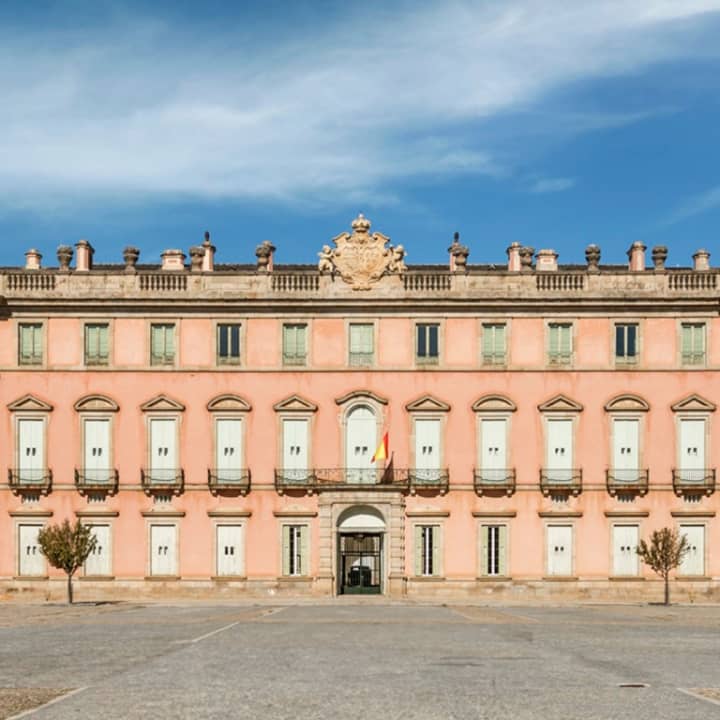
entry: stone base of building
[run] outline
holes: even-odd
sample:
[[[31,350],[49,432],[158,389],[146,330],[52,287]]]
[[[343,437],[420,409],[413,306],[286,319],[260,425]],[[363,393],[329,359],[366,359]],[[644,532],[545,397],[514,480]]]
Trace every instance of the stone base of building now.
[[[408,600],[412,602],[445,602],[477,604],[521,604],[614,602],[619,603],[658,603],[663,601],[663,582],[655,579],[511,579],[494,581],[483,579],[420,579],[395,576],[390,578],[388,590],[385,594],[372,596],[376,600]],[[334,595],[332,578],[268,579],[227,578],[197,579],[91,579],[77,578],[74,583],[74,594],[76,602],[148,602],[184,600],[213,601],[274,600],[283,601],[332,599]],[[66,598],[66,581],[62,578],[30,580],[8,579],[0,581],[0,602],[63,602]],[[681,603],[720,603],[720,578],[699,578],[671,581],[671,601]],[[368,596],[352,595],[353,600]]]

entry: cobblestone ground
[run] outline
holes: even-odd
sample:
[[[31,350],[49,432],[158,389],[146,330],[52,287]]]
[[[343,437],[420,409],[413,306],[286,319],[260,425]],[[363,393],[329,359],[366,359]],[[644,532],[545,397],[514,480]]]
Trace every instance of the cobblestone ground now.
[[[66,607],[61,605],[0,605],[0,699],[14,697],[16,705],[0,705],[0,718],[30,706],[17,703],[46,701],[66,689],[79,690],[31,713],[33,718],[263,718],[304,718],[373,717],[420,720],[444,718],[537,720],[547,718],[690,720],[720,717],[720,662],[720,607],[592,606],[538,608],[416,605],[336,602],[319,605],[115,605]]]

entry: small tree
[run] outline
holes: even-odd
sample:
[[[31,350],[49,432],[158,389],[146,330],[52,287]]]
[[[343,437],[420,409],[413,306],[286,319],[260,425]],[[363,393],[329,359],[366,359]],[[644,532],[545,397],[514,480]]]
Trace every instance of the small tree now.
[[[680,536],[677,530],[665,527],[652,533],[649,546],[643,539],[637,549],[637,553],[650,568],[664,579],[664,604],[669,605],[669,573],[679,566],[690,548],[685,535]]]
[[[73,603],[73,594],[72,577],[79,567],[83,565],[87,558],[96,546],[97,540],[90,526],[85,525],[79,520],[72,526],[67,519],[60,525],[50,525],[43,528],[38,535],[38,541],[42,552],[53,567],[63,570],[67,575],[67,593],[69,605]]]

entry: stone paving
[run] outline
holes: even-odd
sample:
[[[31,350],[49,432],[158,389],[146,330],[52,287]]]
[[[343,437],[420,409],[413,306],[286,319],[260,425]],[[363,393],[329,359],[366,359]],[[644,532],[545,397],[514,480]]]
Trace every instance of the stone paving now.
[[[553,718],[595,720],[696,720],[720,716],[720,706],[712,702],[720,687],[720,607],[670,606],[489,607],[339,602],[316,605],[104,605],[100,606],[0,605],[0,687],[7,690],[30,688],[37,694],[59,687],[81,690],[31,714],[32,720],[80,718],[299,718],[380,717],[395,720],[463,719],[522,720]]]

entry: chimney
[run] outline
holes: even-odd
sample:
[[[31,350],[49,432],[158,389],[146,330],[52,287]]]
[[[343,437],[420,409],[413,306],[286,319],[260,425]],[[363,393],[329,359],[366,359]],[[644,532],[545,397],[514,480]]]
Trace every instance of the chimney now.
[[[185,268],[185,259],[186,257],[183,251],[179,249],[168,249],[161,254],[162,263],[161,264],[161,270],[166,271],[183,271]]]
[[[76,272],[82,272],[92,270],[92,266],[94,250],[90,243],[86,240],[82,239],[75,244],[76,252]]]
[[[521,246],[519,242],[512,242],[506,251],[508,256],[508,271],[513,272],[519,272],[521,268],[520,251]]]
[[[189,250],[191,261],[191,268],[192,272],[201,272],[203,268],[203,261],[205,254],[205,248],[201,246],[192,246]]]
[[[204,248],[205,252],[202,263],[202,272],[210,272],[214,271],[214,255],[216,251],[216,247],[211,244],[210,239],[210,234],[207,230],[204,235],[204,240],[202,246]]]
[[[699,249],[693,256],[693,269],[696,271],[706,271],[710,270],[710,265],[709,261],[710,257],[710,253],[704,249]]]
[[[629,270],[635,272],[640,272],[645,270],[645,253],[646,247],[640,240],[633,243],[628,251],[629,265]]]
[[[42,254],[37,250],[33,248],[25,253],[26,260],[25,269],[28,270],[37,270],[41,269],[41,264]]]
[[[536,255],[536,271],[557,271],[558,267],[557,258],[558,260],[558,253],[551,249],[540,249]]]

